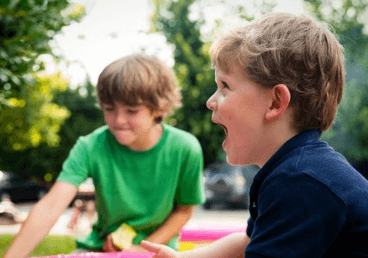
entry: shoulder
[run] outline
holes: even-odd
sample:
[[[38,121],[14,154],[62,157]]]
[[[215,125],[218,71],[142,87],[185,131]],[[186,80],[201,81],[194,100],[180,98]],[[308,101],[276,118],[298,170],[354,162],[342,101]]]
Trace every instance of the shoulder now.
[[[101,147],[101,145],[106,139],[109,131],[107,126],[101,126],[90,133],[86,135],[82,136],[79,137],[77,141],[76,146],[85,146],[86,148]]]
[[[168,137],[167,136],[168,143],[178,147],[185,148],[192,150],[202,151],[201,146],[197,138],[192,134],[181,129],[165,124],[163,124],[165,130],[167,131]]]
[[[333,194],[346,201],[346,197],[349,193],[346,192],[347,189],[356,189],[357,185],[364,189],[368,189],[368,181],[348,162],[344,156],[334,150],[324,142],[318,142],[316,143],[299,147],[293,153],[289,153],[277,167],[271,177],[279,177],[286,181],[289,180],[298,178],[303,179],[293,183],[294,185],[298,184],[300,186],[309,184],[310,188],[312,183],[317,189],[326,188]],[[365,194],[368,198],[368,190],[365,190]]]
[[[359,172],[352,166],[344,156],[337,152],[326,143],[324,142],[319,142],[315,144],[303,147],[300,152],[298,160],[295,169],[301,171],[322,182],[329,184],[330,182],[340,180],[349,181],[349,178],[356,178],[361,176]]]
[[[280,160],[272,173],[274,175],[281,173],[295,174],[299,173],[317,177],[325,175],[332,176],[330,175],[338,173],[338,171],[351,173],[355,173],[356,171],[350,164],[342,155],[331,148],[326,142],[317,141],[312,143],[296,147],[294,150],[284,155]]]
[[[102,136],[103,137],[105,136],[108,131],[108,126],[105,125],[98,128],[97,128],[88,134],[86,135],[81,136],[78,138],[85,140],[93,140]]]

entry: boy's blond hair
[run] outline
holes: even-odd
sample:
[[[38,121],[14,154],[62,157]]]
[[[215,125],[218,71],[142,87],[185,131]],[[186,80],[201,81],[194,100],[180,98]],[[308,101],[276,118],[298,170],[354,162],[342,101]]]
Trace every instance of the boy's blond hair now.
[[[272,13],[246,26],[238,28],[217,38],[211,47],[212,62],[214,67],[219,67],[227,73],[229,63],[236,60],[246,75],[258,83],[268,88],[272,88],[278,84],[285,84],[291,92],[291,100],[290,105],[294,111],[295,128],[299,131],[310,129],[319,129],[324,131],[330,128],[336,115],[338,105],[342,97],[345,73],[343,51],[342,47],[336,38],[324,24],[317,22],[313,18],[302,15],[296,15],[284,13]]]
[[[163,111],[164,116],[172,114],[175,108],[181,107],[181,97],[179,89],[176,86],[174,76],[171,69],[155,56],[148,56],[141,54],[132,54],[119,59],[108,65],[102,72],[99,77],[97,85],[97,94],[100,105],[114,105],[116,102],[125,105],[129,106],[146,105],[154,111]],[[157,122],[163,121],[161,117]]]

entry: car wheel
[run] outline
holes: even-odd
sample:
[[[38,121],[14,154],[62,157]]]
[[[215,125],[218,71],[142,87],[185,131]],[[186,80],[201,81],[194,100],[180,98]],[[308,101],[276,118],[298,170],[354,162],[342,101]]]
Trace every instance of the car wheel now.
[[[46,194],[46,190],[40,190],[37,195],[38,200],[42,199]]]
[[[7,199],[10,200],[11,200],[11,197],[9,193],[5,192],[4,192],[0,194],[0,202],[1,202]]]

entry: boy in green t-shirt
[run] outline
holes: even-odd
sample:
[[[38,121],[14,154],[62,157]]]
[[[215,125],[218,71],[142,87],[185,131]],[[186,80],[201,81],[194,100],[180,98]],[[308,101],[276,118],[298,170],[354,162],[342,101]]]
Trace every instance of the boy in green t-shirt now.
[[[4,257],[26,257],[48,233],[63,211],[75,197],[79,185],[89,177],[93,179],[95,187],[96,209],[98,213],[98,218],[89,236],[83,239],[77,240],[77,248],[86,251],[97,251],[114,252],[123,250],[113,240],[112,234],[122,225],[126,225],[135,231],[131,245],[122,251],[145,252],[138,244],[144,239],[157,243],[165,244],[177,250],[178,233],[190,218],[196,205],[204,202],[204,197],[202,180],[203,156],[201,147],[198,141],[193,135],[163,123],[163,118],[181,105],[181,96],[175,84],[172,72],[165,64],[156,58],[139,54],[134,54],[117,60],[106,67],[100,75],[97,86],[98,99],[103,112],[106,125],[85,136],[80,137],[71,151],[55,184],[47,195],[35,205],[21,229],[8,249]]]

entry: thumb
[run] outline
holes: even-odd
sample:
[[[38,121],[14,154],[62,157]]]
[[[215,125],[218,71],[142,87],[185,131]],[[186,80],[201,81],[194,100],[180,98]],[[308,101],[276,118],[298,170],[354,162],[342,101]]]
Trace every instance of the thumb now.
[[[161,249],[161,245],[149,242],[149,241],[142,240],[140,244],[141,246],[142,247],[150,252],[158,253]]]

